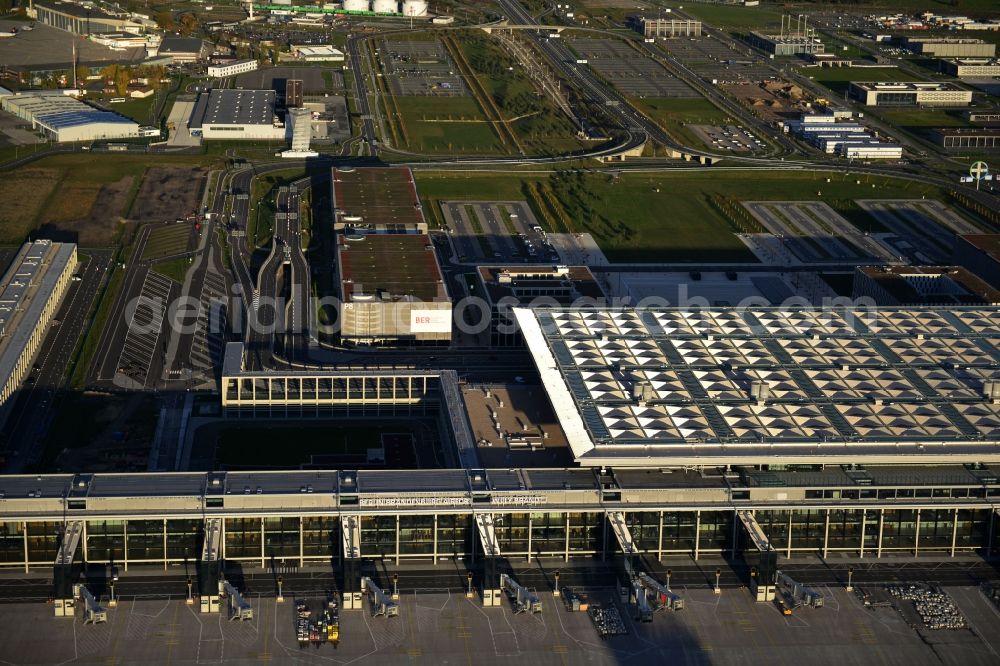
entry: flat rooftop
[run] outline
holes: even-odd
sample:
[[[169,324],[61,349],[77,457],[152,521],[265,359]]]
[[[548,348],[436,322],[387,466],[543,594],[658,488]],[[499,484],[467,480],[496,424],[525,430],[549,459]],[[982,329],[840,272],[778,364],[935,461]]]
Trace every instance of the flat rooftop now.
[[[273,125],[275,116],[276,93],[272,90],[244,90],[215,89],[200,94],[191,117],[190,128],[198,128],[211,125]]]
[[[930,305],[952,303],[956,305],[1000,304],[1000,290],[994,288],[970,271],[960,266],[883,266],[871,267],[867,266],[857,269],[891,294],[900,304],[913,305],[925,304]]]
[[[496,303],[503,297],[514,297],[525,301],[542,294],[562,304],[569,305],[577,298],[602,299],[606,295],[587,266],[538,266],[512,265],[510,266],[479,266],[478,271],[491,303]]]
[[[426,234],[343,234],[337,233],[337,254],[342,296],[345,301],[358,300],[362,294],[370,300],[390,301],[410,298],[425,301],[447,300],[448,296],[432,242]]]
[[[967,234],[959,237],[981,251],[989,255],[996,260],[1000,260],[1000,234]]]
[[[514,314],[577,461],[582,464],[657,465],[869,463],[888,464],[1000,461],[1000,404],[987,398],[993,381],[1000,380],[1000,309],[993,307],[958,309],[880,308],[878,312],[718,308],[694,310],[655,309],[582,311],[515,308]]]
[[[409,168],[335,168],[332,173],[333,188],[333,203],[337,222],[346,222],[345,218],[360,218],[365,225],[401,225],[409,227],[425,223],[412,173]]]
[[[178,53],[199,53],[204,46],[204,42],[199,38],[191,38],[175,36],[164,36],[158,50],[160,54],[164,55]]]
[[[57,2],[50,2],[34,3],[36,7],[42,7],[67,15],[79,18],[102,19],[116,19],[124,21],[127,20],[127,16],[118,16],[105,11],[95,4],[89,3],[86,5],[69,2]]]
[[[868,81],[852,81],[850,85],[855,86],[861,89],[871,91],[883,91],[887,92],[900,91],[908,92],[931,91],[964,91],[964,89],[951,82],[922,82],[918,81],[910,82],[890,82]]]

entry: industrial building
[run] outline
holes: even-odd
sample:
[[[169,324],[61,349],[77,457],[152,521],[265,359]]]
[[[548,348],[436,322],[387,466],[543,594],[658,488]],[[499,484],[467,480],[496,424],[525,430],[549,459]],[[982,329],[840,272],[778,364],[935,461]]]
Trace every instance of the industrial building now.
[[[966,39],[923,37],[906,37],[905,42],[906,48],[920,55],[944,58],[994,58],[996,53],[996,45],[979,39]]]
[[[959,78],[991,77],[1000,76],[1000,59],[990,58],[968,58],[964,59],[940,59],[941,72]]]
[[[58,0],[42,4],[33,3],[36,19],[39,23],[79,35],[85,35],[108,33],[129,33],[138,34],[145,31],[145,27],[142,23],[131,18],[127,13],[111,14],[91,3],[85,4]]]
[[[753,46],[775,56],[787,56],[821,54],[825,52],[825,46],[820,39],[805,35],[767,35],[753,30],[748,36],[749,43]]]
[[[485,299],[489,307],[491,320],[490,333],[492,346],[502,347],[521,345],[523,341],[512,312],[514,307],[530,307],[533,302],[545,302],[549,307],[555,304],[567,306],[576,304],[582,307],[596,307],[604,305],[605,294],[590,270],[587,266],[551,266],[513,265],[509,266],[479,266],[477,273],[483,290],[475,294]]]
[[[949,306],[972,305],[1000,305],[1000,291],[962,266],[864,266],[855,270],[852,298],[870,298],[879,306],[899,306],[930,305]]]
[[[258,69],[258,62],[254,59],[247,59],[223,64],[209,65],[207,69],[208,76],[213,77],[225,77],[232,76]]]
[[[173,36],[167,36],[162,39],[158,49],[158,55],[162,57],[169,57],[176,64],[189,64],[201,61],[208,52],[208,47],[204,41],[198,38],[192,38]]]
[[[1000,149],[1000,129],[980,128],[937,128],[930,131],[931,135],[939,145],[947,149],[972,149],[986,151]]]
[[[972,103],[972,91],[963,89],[949,82],[850,82],[849,93],[852,98],[868,106],[941,106],[945,107],[966,106]]]
[[[411,171],[404,168],[340,168],[333,171],[333,199],[339,284],[339,324],[342,341],[355,344],[448,344],[451,340],[452,306],[427,228]]]
[[[76,244],[54,242],[47,240],[38,240],[22,246],[0,281],[0,374],[4,381],[0,397],[0,428],[4,423],[15,401],[17,392],[30,373],[35,356],[61,303],[77,265]]]
[[[696,20],[640,17],[633,23],[644,37],[649,38],[702,37],[702,22]]]
[[[30,123],[33,130],[40,132],[50,141],[60,143],[135,138],[140,136],[139,124],[132,120],[112,112],[94,108],[75,98],[66,95],[59,91],[32,91],[28,93],[0,97],[0,105],[5,110]]]
[[[828,154],[834,154],[850,159],[900,159],[902,155],[902,145],[895,143],[882,141],[866,126],[853,120],[853,113],[848,111],[834,111],[825,113],[802,114],[798,120],[783,121],[782,126],[785,131],[796,135]]]
[[[200,94],[191,115],[189,127],[193,135],[201,135],[204,139],[249,140],[284,140],[286,136],[286,125],[276,113],[276,91],[269,90],[213,89]]]

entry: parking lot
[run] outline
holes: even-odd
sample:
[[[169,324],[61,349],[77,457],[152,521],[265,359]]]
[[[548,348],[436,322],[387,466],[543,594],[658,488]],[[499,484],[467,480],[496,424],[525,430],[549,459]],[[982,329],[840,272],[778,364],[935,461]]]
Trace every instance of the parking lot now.
[[[579,54],[580,58],[588,60],[589,66],[610,82],[624,94],[633,97],[666,98],[693,98],[699,96],[687,84],[673,76],[657,62],[640,54],[627,45],[619,41],[607,39],[575,39],[570,42],[571,47]]]
[[[707,146],[723,150],[742,152],[761,150],[767,148],[764,143],[742,127],[734,126],[691,125],[689,127],[702,141]]]
[[[787,249],[802,262],[861,260],[891,263],[898,261],[896,253],[856,227],[823,202],[769,201],[765,202],[743,202],[743,206],[760,222],[767,231],[782,242]]]
[[[176,291],[176,284],[168,278],[147,269],[140,294],[133,306],[126,310],[128,325],[124,343],[119,356],[116,380],[121,379],[123,384],[139,388],[146,386],[151,372],[162,360],[161,338],[164,318],[172,293]]]
[[[943,263],[950,259],[954,234],[975,234],[983,231],[940,202],[923,200],[858,200],[858,205],[873,217],[896,238],[890,240],[900,253],[905,254],[918,263]]]
[[[460,262],[513,263],[554,261],[558,258],[530,207],[525,201],[506,201],[486,202],[455,201],[440,203],[457,258]]]
[[[344,90],[344,81],[342,72],[338,69],[319,67],[291,67],[283,66],[258,70],[241,74],[236,77],[236,87],[247,89],[268,90],[275,90],[280,96],[284,96],[286,80],[295,79],[303,81],[303,93],[307,95],[334,92],[340,92]]]
[[[758,56],[748,47],[742,50],[736,50],[729,45],[713,37],[705,36],[701,38],[680,38],[657,41],[658,45],[683,63],[690,69],[707,81],[715,80],[720,83],[733,82],[744,80],[757,81],[774,76],[772,72],[760,61]]]
[[[468,95],[467,87],[443,44],[438,41],[392,41],[383,39],[379,43],[379,51],[392,92],[396,95],[405,96],[463,96]]]
[[[573,588],[589,606],[610,609],[618,635],[602,639],[589,611],[572,611],[548,590],[537,590],[542,612],[515,614],[506,596],[498,607],[484,608],[478,598],[468,600],[464,593],[435,589],[406,590],[400,595],[398,617],[373,617],[366,599],[362,611],[339,611],[339,646],[317,641],[314,647],[299,647],[296,605],[302,601],[316,614],[328,597],[323,590],[286,595],[284,603],[250,592],[244,593],[253,610],[253,619],[229,621],[224,601],[222,614],[204,614],[180,600],[120,598],[117,608],[109,609],[107,623],[84,625],[81,613],[75,619],[53,618],[51,606],[41,603],[8,603],[0,608],[6,632],[3,659],[12,664],[59,663],[204,663],[397,664],[417,662],[486,664],[704,664],[793,663],[807,655],[809,663],[859,666],[873,663],[904,666],[931,664],[974,666],[996,663],[1000,620],[976,588],[949,588],[948,594],[969,622],[969,630],[938,630],[929,642],[893,607],[870,609],[857,595],[838,588],[819,588],[826,600],[824,607],[797,609],[792,616],[782,615],[772,603],[755,603],[746,590],[726,589],[718,596],[707,587],[674,588],[686,602],[683,610],[656,612],[651,622],[639,622],[611,589]]]

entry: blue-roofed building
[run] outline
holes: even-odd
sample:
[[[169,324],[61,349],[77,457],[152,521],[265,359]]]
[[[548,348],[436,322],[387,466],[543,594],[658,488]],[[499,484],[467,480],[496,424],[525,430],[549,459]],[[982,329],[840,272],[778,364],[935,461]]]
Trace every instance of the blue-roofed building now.
[[[33,129],[42,133],[52,142],[73,142],[131,138],[140,136],[138,123],[121,115],[92,107],[77,99],[59,92],[45,91],[33,91],[29,93],[14,95],[0,99],[3,109],[30,123]]]

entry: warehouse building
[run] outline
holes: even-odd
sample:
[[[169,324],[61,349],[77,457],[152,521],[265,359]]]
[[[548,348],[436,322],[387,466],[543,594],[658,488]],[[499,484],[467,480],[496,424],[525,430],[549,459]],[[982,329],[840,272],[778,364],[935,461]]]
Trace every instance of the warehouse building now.
[[[867,266],[857,268],[854,277],[852,298],[871,298],[877,305],[892,306],[936,305],[943,306],[976,305],[1000,305],[1000,291],[962,266]]]
[[[3,386],[0,392],[0,428],[6,420],[16,398],[17,391],[30,373],[35,356],[60,305],[77,265],[76,245],[40,240],[24,244],[0,281],[0,375],[3,379]]]
[[[111,14],[90,3],[86,5],[69,2],[58,1],[44,4],[33,3],[38,22],[43,24],[79,35],[85,35],[111,33],[136,33],[145,32],[145,26],[129,17],[127,13]]]
[[[224,64],[209,65],[207,69],[208,76],[213,77],[225,77],[232,76],[258,69],[258,62],[253,59],[232,62]]]
[[[174,64],[188,64],[198,62],[204,59],[208,52],[208,48],[205,42],[198,38],[192,38],[173,36],[167,36],[162,39],[157,52],[157,56],[170,58]]]
[[[112,112],[94,108],[75,98],[66,95],[59,91],[34,91],[0,98],[0,105],[5,110],[30,123],[33,129],[45,135],[48,140],[59,143],[135,138],[140,136],[139,124],[132,120]]]
[[[341,168],[333,170],[333,200],[335,224],[339,231],[336,237],[340,308],[339,324],[342,341],[354,344],[448,344],[451,340],[452,306],[422,212],[411,170],[403,168]]]
[[[866,126],[853,120],[853,113],[844,111],[803,114],[796,120],[783,121],[782,126],[785,131],[796,135],[828,154],[835,154],[848,159],[898,159],[902,157],[902,146],[896,143],[880,141],[876,134]]]
[[[940,59],[940,66],[943,73],[959,78],[996,77],[1000,75],[1000,60],[993,58],[967,58],[965,59]]]
[[[939,145],[947,149],[971,149],[989,151],[1000,149],[1000,129],[980,128],[937,128],[930,131],[931,135]]]
[[[972,91],[963,89],[954,84],[946,82],[850,82],[849,93],[852,98],[868,106],[940,106],[945,107],[966,106],[972,103]]]
[[[753,46],[775,56],[787,56],[820,54],[825,52],[825,46],[820,39],[803,35],[768,35],[753,31],[748,36],[749,43]]]
[[[905,41],[905,47],[920,55],[944,58],[995,58],[996,50],[995,44],[976,39],[937,38],[929,37],[907,37]]]
[[[276,113],[276,91],[269,90],[214,89],[200,94],[191,115],[189,125],[192,135],[201,135],[204,139],[245,140],[284,140],[286,136],[286,125]]]
[[[639,32],[648,38],[702,37],[702,22],[697,20],[654,18],[641,17],[633,22]]]
[[[308,62],[338,62],[343,63],[345,60],[345,54],[340,50],[332,46],[326,45],[293,45],[290,47],[294,58]]]

